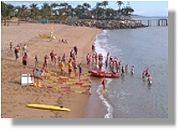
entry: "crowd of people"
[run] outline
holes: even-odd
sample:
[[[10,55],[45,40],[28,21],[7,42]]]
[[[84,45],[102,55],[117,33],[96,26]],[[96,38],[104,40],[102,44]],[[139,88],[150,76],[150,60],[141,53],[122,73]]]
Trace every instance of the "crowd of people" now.
[[[81,78],[82,72],[82,67],[81,63],[77,63],[78,48],[75,46],[70,50],[69,54],[69,58],[68,59],[65,53],[61,56],[58,56],[53,49],[49,54],[50,55],[46,54],[44,57],[42,68],[42,70],[46,71],[48,70],[49,58],[50,56],[50,61],[51,65],[56,66],[58,66],[59,70],[59,72],[63,75],[69,74],[67,75],[70,77],[72,77],[72,73],[73,73],[75,77],[78,76],[80,81]],[[28,61],[28,53],[27,44],[24,44],[22,48],[20,45],[21,44],[19,44],[15,46],[14,49],[15,60],[17,61],[20,57],[21,55],[22,59],[22,64],[24,68],[26,68]],[[34,60],[35,60],[34,64],[35,68],[39,67],[39,57],[36,55],[35,54]],[[10,51],[14,52],[13,51],[13,45],[11,41],[10,43]],[[67,72],[66,70],[67,67]]]
[[[64,75],[66,74],[66,70],[65,68],[67,67],[69,77],[72,77],[72,73],[74,73],[74,76],[77,76],[77,69],[78,71],[79,80],[81,78],[82,70],[81,63],[77,63],[77,58],[78,50],[76,46],[74,46],[71,50],[69,54],[69,58],[68,59],[65,53],[61,56],[58,56],[57,53],[54,52],[54,50],[51,51],[48,57],[48,55],[46,55],[44,56],[44,60],[42,69],[46,71],[47,71],[48,67],[48,61],[50,55],[50,59],[51,64],[55,66],[57,65],[59,69],[61,74]],[[35,63],[38,63],[37,58],[35,57]]]
[[[92,47],[92,51],[91,55],[90,53],[87,54],[86,59],[87,64],[90,68],[90,70],[95,70],[102,71],[102,70],[106,72],[110,72],[115,74],[116,73],[125,74],[123,73],[128,73],[129,71],[129,66],[128,64],[124,65],[122,65],[122,61],[119,58],[111,56],[109,52],[107,54],[105,59],[104,57],[101,53],[97,54],[97,52],[95,50],[94,44]],[[134,65],[132,65],[130,71],[131,75],[135,74],[134,73]]]
[[[103,71],[113,73],[115,74],[118,73],[122,76],[124,76],[125,73],[131,73],[131,75],[134,75],[134,65],[131,65],[130,70],[128,64],[122,65],[122,61],[119,58],[111,56],[112,55],[108,52],[105,58],[104,57],[101,53],[98,54],[95,49],[95,47],[96,46],[92,45],[92,53],[88,53],[86,57],[86,61],[88,66],[89,66],[90,70],[98,70],[99,72],[103,70]],[[69,77],[72,77],[72,73],[74,73],[74,76],[79,76],[79,80],[81,78],[82,70],[82,68],[81,63],[77,63],[78,48],[75,46],[70,50],[69,54],[69,58],[67,60],[67,57],[65,53],[61,56],[58,56],[56,52],[53,50],[52,49],[48,56],[47,53],[44,57],[44,59],[42,69],[43,70],[47,71],[48,67],[48,62],[50,56],[50,61],[52,65],[57,66],[58,66],[59,70],[62,75],[64,75],[67,73]],[[22,63],[24,68],[26,68],[28,61],[28,53],[27,44],[24,44],[22,48],[20,45],[21,44],[19,44],[14,47],[15,60],[19,59],[19,58],[22,53]],[[148,68],[144,70],[142,74],[142,77],[144,81],[147,80],[149,85],[153,84],[152,83],[152,77],[150,71],[149,73],[149,68]],[[35,62],[35,66],[36,68],[39,63],[38,57],[36,54],[34,58]],[[10,44],[10,51],[13,51],[13,45],[11,41]],[[68,71],[66,72],[66,66]]]
[[[102,71],[113,73],[115,74],[118,73],[122,76],[124,76],[125,73],[131,73],[129,74],[134,75],[134,65],[129,66],[129,64],[122,64],[122,62],[119,58],[111,56],[112,55],[108,52],[105,58],[104,57],[101,53],[97,54],[96,50],[95,52],[95,47],[93,44],[92,49],[92,53],[88,53],[86,57],[86,61],[88,66],[89,66],[90,70],[98,70],[99,72]],[[148,67],[147,70],[146,68],[142,74],[142,77],[144,81],[147,80],[149,86],[150,85],[152,84],[152,77]],[[103,78],[101,83],[102,83],[103,88],[105,88],[105,84],[104,83],[105,79]]]

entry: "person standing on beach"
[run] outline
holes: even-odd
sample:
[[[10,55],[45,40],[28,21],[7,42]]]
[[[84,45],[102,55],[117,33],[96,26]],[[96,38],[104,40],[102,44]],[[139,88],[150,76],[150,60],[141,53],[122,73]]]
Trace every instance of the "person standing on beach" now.
[[[10,43],[10,47],[9,45],[10,49],[10,50],[8,51],[13,52],[13,45],[11,41]]]
[[[23,54],[26,53],[27,53],[27,46],[28,45],[24,44],[22,50],[23,50]]]
[[[22,58],[22,62],[25,69],[27,65],[27,53],[25,52]]]
[[[73,68],[71,58],[70,58],[68,62],[68,69],[69,77],[71,77],[72,69]]]
[[[59,68],[61,72],[62,75],[64,75],[64,68],[65,66],[63,62],[61,61],[63,60],[59,60],[58,65],[59,63]]]
[[[95,45],[92,45],[92,52],[95,52]]]
[[[38,58],[36,54],[34,60],[35,58],[35,67],[37,67],[38,63]]]
[[[50,53],[51,62],[53,63],[54,61],[54,51],[53,49]]]
[[[65,52],[62,57],[62,61],[66,66],[66,57]]]
[[[77,59],[73,58],[72,62],[73,70],[76,77],[77,74],[77,67],[76,60]]]
[[[78,49],[75,45],[74,48],[73,47],[75,54],[76,58],[77,57],[78,51]]]
[[[79,80],[81,80],[82,71],[82,67],[80,62],[78,66],[79,72]]]
[[[20,54],[20,47],[21,46],[17,45],[14,50],[16,60],[19,58]]]
[[[56,65],[58,57],[56,52],[54,55],[54,65]]]
[[[48,55],[45,55],[44,58],[44,63],[42,69],[46,71],[47,71],[47,66],[48,62],[47,64],[48,60]]]
[[[91,57],[89,53],[88,53],[86,57],[87,65],[90,65],[90,60],[91,62],[90,57]]]

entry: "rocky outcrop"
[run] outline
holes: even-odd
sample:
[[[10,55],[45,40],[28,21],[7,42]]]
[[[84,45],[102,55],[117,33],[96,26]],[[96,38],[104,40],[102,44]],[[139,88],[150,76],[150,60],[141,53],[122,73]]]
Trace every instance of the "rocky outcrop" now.
[[[79,26],[94,27],[102,29],[125,29],[132,28],[147,27],[141,23],[138,22],[134,20],[76,20],[78,21],[70,22],[64,22],[64,24],[66,24],[74,26]]]

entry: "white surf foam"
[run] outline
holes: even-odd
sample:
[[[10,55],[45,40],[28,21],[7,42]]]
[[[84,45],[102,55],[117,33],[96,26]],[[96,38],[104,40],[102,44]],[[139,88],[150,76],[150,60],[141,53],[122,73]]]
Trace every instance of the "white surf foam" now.
[[[101,53],[105,58],[103,60],[104,63],[107,53],[107,51],[103,48],[102,48],[100,43],[104,43],[108,42],[107,38],[105,37],[104,36],[102,40],[102,37],[98,38],[99,35],[108,35],[106,34],[107,32],[106,30],[102,30],[104,31],[96,37],[95,45],[96,47],[96,51],[97,53]],[[107,108],[107,112],[104,116],[104,118],[113,118],[113,114],[111,113],[113,113],[113,109],[112,107],[106,99],[102,94],[101,92],[102,88],[102,86],[100,85],[97,90],[96,92],[98,93],[99,97]],[[107,86],[106,86],[108,89],[108,84],[113,80],[111,79],[107,79]]]
[[[100,85],[97,90],[97,92],[99,96],[99,97],[107,108],[107,112],[104,116],[104,118],[113,118],[113,108],[112,107],[106,99],[102,94],[102,85]],[[108,89],[108,84],[113,80],[111,79],[107,79],[107,87]]]

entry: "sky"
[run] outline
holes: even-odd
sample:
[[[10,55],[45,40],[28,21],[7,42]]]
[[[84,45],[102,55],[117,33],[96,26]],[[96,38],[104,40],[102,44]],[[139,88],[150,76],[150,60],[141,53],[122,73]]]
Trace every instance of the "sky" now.
[[[133,14],[145,16],[168,16],[168,1],[129,1],[130,5],[135,11]],[[61,3],[66,2],[74,7],[75,7],[79,4],[84,4],[82,3],[86,2],[90,4],[93,9],[98,1],[49,1],[51,2],[47,1],[5,1],[5,3],[7,3],[11,4],[15,6],[25,4],[27,6],[28,6],[33,3],[35,3],[39,5],[39,7],[45,2],[49,3],[50,4],[55,2],[56,3]],[[118,4],[117,6],[116,1],[109,1],[109,3],[108,7],[115,8],[113,9],[118,9]],[[124,5],[126,5],[129,3],[126,1],[124,1]]]

